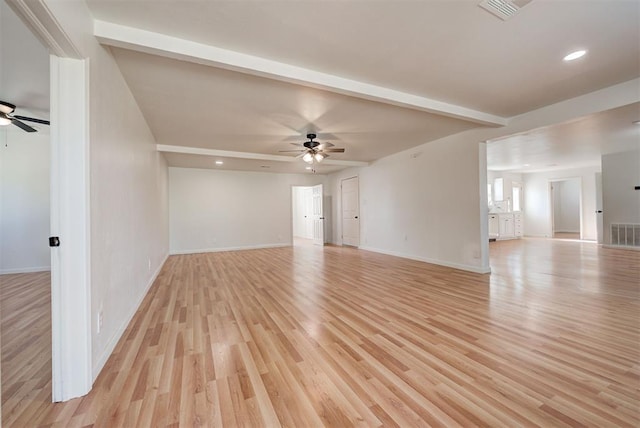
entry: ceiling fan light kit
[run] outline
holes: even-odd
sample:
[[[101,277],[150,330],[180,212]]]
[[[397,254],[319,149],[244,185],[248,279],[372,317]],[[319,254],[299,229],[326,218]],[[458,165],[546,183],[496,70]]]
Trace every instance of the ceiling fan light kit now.
[[[17,126],[23,130],[27,132],[37,132],[37,130],[21,121],[28,121],[37,123],[45,125],[49,125],[51,123],[49,121],[40,119],[22,116],[12,115],[16,108],[16,106],[8,102],[0,101],[0,126],[7,126],[11,124]]]
[[[303,161],[309,164],[318,163],[322,162],[325,158],[329,157],[328,153],[344,153],[345,149],[343,148],[333,148],[334,144],[328,142],[320,143],[313,140],[316,138],[316,134],[312,133],[307,134],[308,141],[301,143],[291,143],[294,145],[303,147],[299,150],[283,150],[279,152],[294,152],[301,153],[296,157],[301,157]]]

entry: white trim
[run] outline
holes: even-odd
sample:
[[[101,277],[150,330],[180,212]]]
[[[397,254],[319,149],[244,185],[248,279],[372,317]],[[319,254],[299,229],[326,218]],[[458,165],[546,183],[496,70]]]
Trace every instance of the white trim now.
[[[479,258],[482,268],[490,270],[489,230],[489,225],[488,194],[487,190],[488,186],[487,153],[487,145],[485,141],[478,144],[479,158],[479,196],[480,228],[479,241],[480,239]]]
[[[113,352],[117,344],[122,337],[127,327],[128,327],[139,308],[162,270],[170,254],[166,254],[159,266],[150,279],[144,290],[139,297],[137,303],[133,306],[131,311],[108,341],[99,359],[93,368],[93,374],[92,372],[93,381],[95,381]]]
[[[288,247],[292,245],[291,243],[276,243],[274,244],[269,244],[249,246],[223,247],[225,248],[206,248],[202,249],[182,250],[177,251],[171,250],[169,255],[179,255],[192,254],[207,253],[218,252],[239,251],[260,249],[275,248]]]
[[[162,34],[99,20],[94,20],[94,36],[103,44],[151,54],[273,79],[389,104],[446,116],[491,126],[505,126],[509,121],[505,118],[460,106],[396,90],[296,66],[251,55],[241,53]]]
[[[57,20],[47,6],[45,1],[41,0],[7,0],[7,3],[30,29],[53,54],[60,57],[66,57],[80,59],[82,56]]]
[[[156,144],[157,151],[162,152],[201,155],[216,157],[222,157],[248,159],[253,159],[270,161],[289,162],[296,162],[300,161],[296,157],[280,155],[272,155],[259,153],[243,152],[230,151],[183,146]],[[369,162],[325,159],[322,164],[348,166],[368,166]]]
[[[0,275],[9,274],[32,273],[49,271],[51,270],[51,266],[42,266],[40,267],[30,267],[20,268],[6,269],[0,270]]]
[[[90,391],[92,386],[91,368],[90,221],[89,127],[89,76],[88,61],[50,56],[51,94],[51,129],[50,133],[51,161],[51,234],[60,237],[60,247],[51,248],[52,352],[52,401],[64,401],[84,395]]]
[[[398,252],[365,246],[362,246],[358,249],[393,256],[423,262],[431,264],[438,265],[481,274],[486,274],[491,272],[490,267],[485,268],[477,266],[467,265],[456,263],[447,262],[439,260],[418,256]]]

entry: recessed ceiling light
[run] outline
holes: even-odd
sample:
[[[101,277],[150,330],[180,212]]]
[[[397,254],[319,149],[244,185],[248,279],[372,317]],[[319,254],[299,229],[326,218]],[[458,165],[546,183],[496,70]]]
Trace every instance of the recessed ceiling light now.
[[[579,50],[572,52],[567,55],[562,59],[565,61],[572,61],[582,57],[586,54],[587,51],[585,50]]]
[[[217,165],[223,165],[224,163],[224,162],[220,160],[216,160],[215,163]]]

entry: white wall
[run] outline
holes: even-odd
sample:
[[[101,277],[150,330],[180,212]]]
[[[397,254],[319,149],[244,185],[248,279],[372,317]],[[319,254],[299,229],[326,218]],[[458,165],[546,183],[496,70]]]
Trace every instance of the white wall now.
[[[582,208],[581,212],[582,226],[581,237],[586,240],[597,240],[596,215],[595,173],[600,172],[600,166],[582,168],[523,174],[524,188],[524,232],[526,236],[550,237],[552,226],[549,187],[549,181],[573,178],[581,179],[582,188]]]
[[[292,244],[292,186],[308,186],[326,183],[326,176],[307,174],[277,174],[271,173],[179,168],[173,168],[169,170],[170,250],[172,254],[268,247]]]
[[[19,129],[10,129],[4,126],[0,131],[0,274],[7,273],[32,272],[50,269],[50,252],[48,244],[50,213],[49,204],[50,193],[49,188],[49,135],[41,133],[27,133]]]
[[[580,233],[580,190],[581,181],[578,179],[570,179],[568,180],[553,182],[554,205],[553,203],[554,214],[553,219],[555,232],[563,232]]]
[[[106,361],[162,266],[168,254],[168,174],[166,160],[155,148],[156,143],[111,53],[106,49],[96,44],[91,55],[90,90],[91,138],[90,142],[91,208],[91,289],[93,333],[92,349],[95,377]],[[103,313],[104,326],[97,335],[97,320],[99,312]]]
[[[360,199],[360,248],[475,271],[488,272],[488,265],[483,267],[481,256],[481,234],[479,178],[479,140],[459,138],[454,141],[436,141],[380,160],[368,167],[347,170],[330,175],[331,186],[334,197],[334,227],[333,242],[341,245],[341,210],[340,181],[358,174]]]
[[[610,224],[615,223],[631,223],[640,224],[640,190],[634,190],[634,186],[640,186],[640,150],[637,151],[606,155],[602,156],[603,213],[604,233],[604,244],[610,244]]]

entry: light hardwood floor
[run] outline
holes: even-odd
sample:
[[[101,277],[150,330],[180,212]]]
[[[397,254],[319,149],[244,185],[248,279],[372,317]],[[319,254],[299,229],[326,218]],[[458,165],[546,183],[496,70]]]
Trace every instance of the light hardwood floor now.
[[[640,425],[640,252],[599,248],[591,243],[528,239],[491,243],[492,275],[481,275],[348,248],[310,246],[178,256],[171,256],[88,396],[62,404],[48,404],[36,393],[24,400],[18,409],[2,409],[9,426],[322,426],[566,426],[631,427]],[[19,388],[5,385],[5,366],[3,361],[3,406]]]
[[[0,275],[0,343],[2,415],[2,427],[15,427],[28,426],[27,420],[51,406],[51,309],[50,276],[48,271],[39,273]]]

